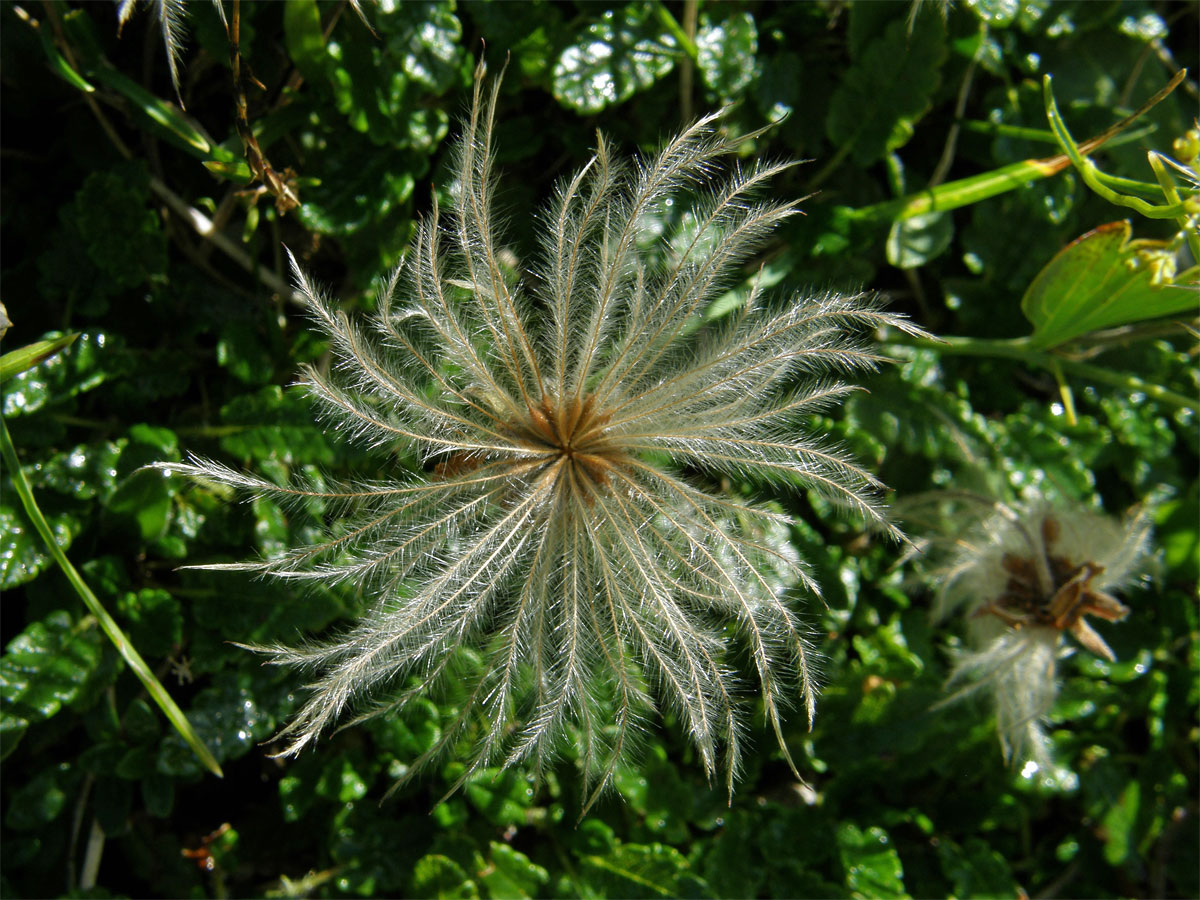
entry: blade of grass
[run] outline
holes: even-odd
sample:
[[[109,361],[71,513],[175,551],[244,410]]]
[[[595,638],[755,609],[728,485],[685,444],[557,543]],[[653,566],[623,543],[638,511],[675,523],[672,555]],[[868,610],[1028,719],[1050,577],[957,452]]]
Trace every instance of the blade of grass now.
[[[9,352],[0,357],[0,383],[32,367],[54,355],[74,342],[78,337],[79,333],[73,333],[57,338],[36,342]]]
[[[4,420],[0,417],[0,450],[14,486],[28,517],[70,583],[113,644],[175,728],[205,766],[218,777],[224,777],[221,767],[209,749],[201,742],[183,713],[111,616],[104,608],[55,540],[49,525],[37,504],[28,481],[25,477]]]

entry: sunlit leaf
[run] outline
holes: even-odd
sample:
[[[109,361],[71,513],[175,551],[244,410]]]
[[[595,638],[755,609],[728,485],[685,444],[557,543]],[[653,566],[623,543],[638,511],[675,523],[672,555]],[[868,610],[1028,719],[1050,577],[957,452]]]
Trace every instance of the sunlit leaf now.
[[[1033,280],[1021,301],[1022,311],[1034,326],[1033,343],[1038,348],[1052,347],[1094,330],[1200,309],[1200,267],[1179,274],[1175,284],[1155,284],[1153,270],[1139,258],[1138,251],[1148,249],[1147,242],[1130,242],[1131,227],[1129,220],[1101,226],[1068,245]]]
[[[95,629],[79,629],[68,613],[60,610],[31,625],[9,643],[0,659],[0,697],[4,705],[5,727],[4,754],[11,752],[24,729],[20,722],[35,723],[53,717],[63,705],[76,699],[99,670],[103,646]]]
[[[702,15],[702,24],[696,35],[699,67],[708,86],[722,98],[733,98],[749,85],[755,74],[757,45],[757,30],[753,16],[747,12],[741,12],[713,22],[707,14]]]
[[[599,20],[588,26],[575,42],[562,51],[554,68],[553,91],[560,103],[582,114],[593,114],[610,105],[621,103],[638,91],[649,87],[673,68],[677,51],[674,37],[664,30],[650,2],[633,2],[618,8],[604,11]]]
[[[902,863],[887,832],[875,826],[864,831],[850,823],[843,823],[839,828],[837,834],[846,875],[846,886],[853,898],[900,898],[908,896],[904,888]]]

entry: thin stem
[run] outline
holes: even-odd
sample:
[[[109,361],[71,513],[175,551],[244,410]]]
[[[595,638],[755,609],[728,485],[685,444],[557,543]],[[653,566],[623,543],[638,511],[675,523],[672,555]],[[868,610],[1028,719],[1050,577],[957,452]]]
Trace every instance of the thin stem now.
[[[150,177],[150,188],[203,239],[210,242],[248,272],[256,277],[267,287],[300,306],[307,306],[303,295],[293,289],[275,273],[256,263],[243,250],[216,228],[213,222],[199,210],[189,204],[156,177]]]
[[[694,40],[692,40],[663,3],[655,3],[655,11],[658,18],[679,44],[681,48],[690,60],[694,63],[698,62],[698,48]]]
[[[1129,393],[1141,393],[1152,399],[1173,407],[1197,412],[1197,400],[1124,372],[1120,372],[1032,348],[1031,340],[1027,337],[1012,339],[987,339],[964,337],[950,337],[934,340],[898,335],[889,339],[889,344],[933,350],[943,354],[971,356],[988,356],[1012,359],[1053,372],[1059,367],[1065,372],[1119,388]]]
[[[216,759],[195,733],[187,719],[120,628],[82,578],[56,541],[53,532],[37,504],[21,466],[4,420],[0,418],[0,449],[11,480],[27,515],[71,585],[134,673],[138,677],[172,724],[208,769],[219,777],[224,776]]]
[[[1043,89],[1047,116],[1060,145],[1086,185],[1099,195],[1113,204],[1132,209],[1145,217],[1154,219],[1177,218],[1185,214],[1183,204],[1179,202],[1169,205],[1155,205],[1138,198],[1118,193],[1109,187],[1098,177],[1099,171],[1093,162],[1086,157],[1074,140],[1059,112],[1051,87],[1052,82],[1051,75],[1044,76]]]

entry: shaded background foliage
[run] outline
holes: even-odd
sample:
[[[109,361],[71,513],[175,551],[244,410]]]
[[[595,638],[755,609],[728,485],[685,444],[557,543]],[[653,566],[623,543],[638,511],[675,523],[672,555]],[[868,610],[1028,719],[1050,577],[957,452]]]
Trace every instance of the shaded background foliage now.
[[[892,346],[899,363],[822,425],[873,466],[900,498],[947,486],[1011,498],[1027,487],[1114,511],[1155,498],[1157,577],[1127,597],[1131,618],[1103,630],[1119,662],[1072,656],[1050,727],[1061,768],[1035,774],[1005,767],[985,708],[967,705],[936,711],[956,628],[933,628],[915,566],[810,495],[777,497],[801,522],[789,536],[826,588],[808,612],[828,662],[815,730],[794,715],[787,738],[810,786],[797,785],[765,734],[730,806],[671,724],[658,729],[609,795],[577,826],[579,785],[570,757],[541,785],[516,772],[486,773],[445,801],[454,761],[380,805],[389,784],[454,715],[454,695],[431,697],[408,715],[333,734],[293,763],[271,760],[260,746],[297,705],[299,683],[227,642],[285,640],[338,625],[365,602],[352,586],[306,589],[176,568],[183,562],[236,561],[306,539],[318,517],[287,516],[266,500],[243,504],[140,467],[193,449],[282,480],[291,472],[364,474],[398,462],[365,456],[320,429],[291,383],[299,363],[321,358],[324,344],[278,287],[283,242],[350,307],[370,308],[373,286],[399,258],[434,189],[448,190],[445,142],[467,102],[470,74],[485,41],[492,63],[509,54],[498,136],[510,253],[528,260],[539,220],[529,213],[588,156],[598,126],[623,149],[648,151],[691,115],[737,99],[728,127],[747,132],[786,115],[746,152],[814,160],[779,180],[789,197],[821,190],[764,251],[762,273],[778,292],[867,285],[936,333],[1001,339],[1029,333],[1018,302],[1034,276],[1069,240],[1124,215],[1063,174],[908,228],[852,214],[930,183],[957,117],[966,122],[939,178],[961,178],[1055,149],[1005,125],[1046,130],[1039,79],[1047,71],[1077,136],[1102,130],[1197,56],[1194,4],[977,0],[906,23],[908,3],[702,3],[690,47],[688,8],[677,4],[387,3],[366,9],[374,35],[344,5],[298,2],[241,6],[241,54],[265,89],[247,87],[249,122],[271,164],[292,181],[302,205],[284,215],[245,182],[226,32],[209,4],[192,4],[181,94],[189,119],[152,116],[173,94],[154,21],[136,16],[118,37],[111,5],[0,6],[3,71],[3,291],[12,321],[5,350],[66,330],[83,334],[68,351],[4,385],[3,413],[42,508],[73,561],[177,699],[225,769],[224,781],[209,775],[151,704],[37,541],[5,475],[0,487],[0,586],[3,590],[3,893],[7,896],[409,895],[420,896],[692,896],[1197,895],[1197,432],[1193,413],[1086,378],[1070,377],[1079,415],[1071,422],[1052,376],[1016,361]],[[1106,349],[1098,364],[1195,397],[1194,339],[1173,328]],[[1144,178],[1146,147],[1168,150],[1196,110],[1194,81],[1148,114],[1153,130],[1103,155],[1107,171]],[[161,188],[210,217],[264,276],[197,234]],[[109,135],[76,85],[55,77],[47,42],[92,83]],[[1167,237],[1168,227],[1136,219],[1138,237]],[[687,231],[682,211],[663,233]]]

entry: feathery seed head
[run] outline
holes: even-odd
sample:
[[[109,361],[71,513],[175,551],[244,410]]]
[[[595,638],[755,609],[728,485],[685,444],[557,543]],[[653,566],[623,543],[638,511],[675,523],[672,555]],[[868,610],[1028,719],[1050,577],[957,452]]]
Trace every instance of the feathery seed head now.
[[[1050,761],[1041,722],[1057,697],[1056,661],[1063,652],[1063,634],[1068,633],[1087,650],[1110,661],[1116,660],[1111,649],[1086,618],[1091,616],[1115,622],[1127,617],[1129,609],[1111,594],[1131,584],[1139,573],[1148,550],[1150,527],[1145,513],[1131,516],[1124,523],[1081,509],[1054,506],[1042,499],[1013,508],[997,503],[994,514],[981,520],[963,541],[955,562],[939,575],[940,589],[933,614],[939,620],[960,609],[966,613],[972,649],[959,654],[948,687],[967,682],[946,703],[987,688],[992,697],[1001,741],[1007,758],[1034,762],[1047,769]]]
[[[170,468],[288,501],[318,496],[337,503],[343,516],[326,540],[263,562],[228,567],[297,579],[352,580],[374,587],[376,604],[350,631],[327,643],[303,648],[259,647],[277,662],[316,670],[311,697],[285,731],[294,754],[349,708],[373,700],[365,715],[401,711],[433,683],[451,678],[468,691],[459,716],[411,771],[468,737],[476,744],[466,776],[484,764],[545,763],[572,740],[588,778],[603,788],[658,697],[678,715],[711,777],[722,767],[730,790],[739,764],[745,693],[728,659],[733,641],[753,660],[767,719],[781,738],[781,709],[802,697],[811,719],[815,686],[803,628],[784,595],[797,583],[816,588],[784,539],[789,518],[774,509],[706,489],[691,474],[754,479],[817,491],[885,530],[874,477],[804,428],[804,417],[837,401],[851,388],[831,376],[878,363],[860,335],[883,325],[916,331],[866,297],[828,295],[767,310],[755,291],[739,314],[697,330],[697,317],[738,279],[738,267],[776,224],[796,212],[794,203],[756,199],[782,165],[759,164],[721,176],[716,162],[733,148],[708,115],[671,140],[656,158],[622,166],[601,137],[591,162],[560,187],[543,221],[540,264],[529,281],[518,281],[501,261],[495,227],[492,140],[497,90],[476,77],[474,105],[457,151],[457,182],[448,216],[433,208],[408,258],[385,287],[369,330],[329,304],[292,260],[297,283],[333,344],[333,370],[307,369],[307,383],[331,428],[361,443],[416,450],[426,467],[369,483],[285,488],[203,459]],[[646,253],[648,216],[684,193],[698,194],[690,237],[653,264]],[[482,655],[481,666],[463,666],[463,647]]]

